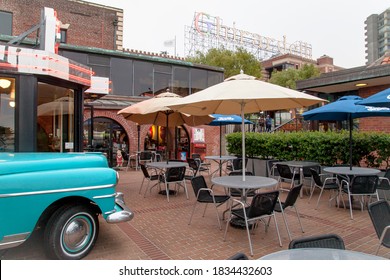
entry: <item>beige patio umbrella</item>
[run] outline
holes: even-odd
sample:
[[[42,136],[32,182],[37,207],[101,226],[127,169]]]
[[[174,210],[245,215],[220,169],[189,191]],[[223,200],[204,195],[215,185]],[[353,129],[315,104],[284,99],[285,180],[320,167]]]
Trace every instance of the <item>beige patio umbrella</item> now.
[[[175,104],[169,107],[175,110],[192,115],[225,114],[240,114],[244,122],[244,113],[253,113],[263,111],[271,111],[305,107],[327,101],[317,97],[276,85],[258,80],[252,76],[246,75],[241,72],[241,74],[231,77],[220,83],[178,100]],[[244,124],[242,121],[242,147],[243,169],[245,169],[245,135]],[[245,181],[245,172],[243,172],[243,181]]]
[[[175,101],[183,98],[180,96],[170,92],[166,92],[155,96],[155,97],[148,99],[127,107],[117,112],[125,118],[139,124],[151,124],[168,127],[174,127],[186,124],[190,126],[196,126],[209,123],[214,119],[208,115],[196,116],[185,114],[169,108],[170,105],[175,104]],[[166,133],[166,141],[168,144],[168,133]],[[168,154],[168,147],[166,151]],[[167,160],[168,162],[168,155]]]
[[[37,107],[38,113],[37,111],[38,116],[52,116],[56,114],[58,115],[67,114],[74,114],[74,99],[71,97],[64,96],[64,97],[59,98],[51,102],[45,103],[42,104]]]

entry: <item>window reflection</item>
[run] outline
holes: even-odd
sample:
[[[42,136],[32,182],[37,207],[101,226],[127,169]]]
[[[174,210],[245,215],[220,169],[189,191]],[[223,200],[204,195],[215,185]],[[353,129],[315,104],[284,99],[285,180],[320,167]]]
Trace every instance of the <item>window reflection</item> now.
[[[136,81],[134,84],[134,95],[137,96],[153,96],[153,64],[148,62],[134,61],[134,81]]]
[[[184,97],[185,96],[189,95],[189,70],[188,68],[180,67],[175,67],[174,70],[173,83],[173,87],[172,92]]]
[[[0,77],[0,152],[13,152],[15,149],[15,79],[7,77]]]
[[[68,152],[73,151],[74,147],[74,90],[69,89],[42,83],[38,83],[38,103],[37,114],[38,118],[37,133],[37,150],[41,152]]]
[[[191,93],[195,93],[204,89],[207,88],[207,71],[202,70],[198,69],[191,69],[191,80],[192,82]]]

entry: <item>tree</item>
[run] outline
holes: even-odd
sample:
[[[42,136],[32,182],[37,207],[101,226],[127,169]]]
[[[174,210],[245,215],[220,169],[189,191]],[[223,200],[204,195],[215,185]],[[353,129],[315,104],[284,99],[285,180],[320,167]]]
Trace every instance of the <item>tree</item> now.
[[[299,69],[295,69],[291,68],[283,71],[274,71],[271,76],[270,81],[271,83],[286,87],[293,89],[296,89],[296,81],[308,79],[314,77],[318,77],[320,74],[319,69],[312,64],[305,64]]]
[[[225,78],[238,74],[243,70],[245,74],[251,75],[260,78],[261,76],[261,65],[260,61],[256,59],[256,57],[245,50],[246,49],[239,48],[234,52],[230,50],[213,48],[209,50],[206,54],[199,52],[193,57],[188,57],[186,60],[190,62],[224,68],[225,72]]]

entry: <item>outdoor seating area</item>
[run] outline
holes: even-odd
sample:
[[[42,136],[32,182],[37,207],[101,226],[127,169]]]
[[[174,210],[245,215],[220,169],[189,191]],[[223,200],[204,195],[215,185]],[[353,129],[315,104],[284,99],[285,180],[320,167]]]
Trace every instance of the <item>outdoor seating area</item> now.
[[[170,196],[167,204],[167,196],[159,194],[159,188],[152,188],[144,198],[144,191],[140,191],[140,187],[145,177],[142,171],[133,169],[126,171],[125,167],[119,171],[120,178],[117,190],[124,193],[125,202],[134,211],[135,216],[131,223],[108,224],[101,220],[99,237],[93,250],[85,259],[92,260],[102,259],[107,260],[151,260],[219,260],[228,259],[239,252],[245,255],[250,259],[258,259],[270,254],[288,250],[290,242],[289,236],[282,213],[276,213],[274,217],[278,225],[280,241],[273,218],[265,231],[261,223],[254,231],[250,230],[250,241],[245,229],[228,225],[228,233],[224,242],[224,230],[221,230],[215,213],[218,213],[222,228],[226,229],[226,220],[221,213],[228,208],[231,202],[224,203],[216,209],[212,202],[204,209],[205,204],[197,202],[195,192],[188,191],[188,201],[185,191],[181,190],[175,195]],[[294,207],[284,207],[284,214],[288,222],[288,227],[293,240],[302,238],[327,234],[336,234],[342,238],[346,251],[354,251],[371,255],[375,255],[379,244],[379,239],[367,209],[352,212],[355,219],[351,219],[349,209],[338,208],[334,202],[327,207],[329,198],[326,194],[320,197],[320,204],[324,206],[316,209],[316,203],[321,190],[315,187],[310,201],[310,194],[304,193],[302,197],[295,195],[296,199],[294,206],[299,209],[300,222]],[[38,231],[34,237],[21,246],[2,252],[1,259],[45,259],[41,244],[42,236]],[[377,256],[390,259],[390,250],[385,246],[380,246]],[[225,188],[215,185],[211,191],[214,196],[225,195]],[[288,199],[289,192],[281,191],[279,195],[280,201],[286,203]],[[212,176],[204,172],[203,176],[207,186],[212,186]],[[211,171],[218,169],[218,163],[212,162]],[[192,188],[191,184],[187,179],[187,187]],[[195,205],[200,208],[193,212]],[[248,204],[253,198],[248,197]],[[147,189],[145,181],[143,189]],[[161,184],[162,190],[166,186]],[[250,248],[249,243],[252,247],[253,255]],[[157,182],[153,181],[150,186]],[[291,184],[287,181],[286,186]]]

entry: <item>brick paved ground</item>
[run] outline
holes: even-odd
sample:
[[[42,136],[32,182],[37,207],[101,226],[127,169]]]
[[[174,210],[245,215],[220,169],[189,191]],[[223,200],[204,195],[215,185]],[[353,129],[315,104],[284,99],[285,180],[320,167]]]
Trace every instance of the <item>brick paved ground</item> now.
[[[201,217],[203,208],[197,208],[192,223],[188,225],[189,219],[195,199],[190,183],[188,186],[190,200],[186,200],[185,193],[181,190],[177,196],[172,196],[169,203],[165,196],[158,194],[156,188],[145,198],[138,193],[143,176],[141,171],[130,170],[126,173],[123,169],[120,173],[120,179],[118,190],[125,194],[126,203],[135,213],[135,218],[127,223],[110,225],[100,218],[100,233],[95,247],[85,259],[120,260],[128,259],[137,260],[161,260],[165,259],[184,260],[225,259],[237,252],[242,252],[249,255],[249,246],[245,230],[229,227],[227,240],[223,242],[223,231],[219,230],[213,207],[208,207],[205,217]],[[375,252],[378,240],[369,217],[367,211],[354,210],[354,220],[350,220],[349,209],[328,207],[326,193],[318,210],[314,209],[318,193],[313,194],[312,203],[308,203],[308,195],[298,199],[297,204],[305,232],[302,233],[293,210],[286,211],[288,221],[293,238],[328,233],[335,233],[343,237],[347,249],[371,254]],[[277,220],[281,234],[283,247],[279,246],[273,221],[267,233],[260,226],[252,237],[254,250],[253,259],[283,249],[287,249],[289,241],[284,223],[281,214],[277,214]],[[45,259],[42,247],[42,234],[38,233],[21,246],[0,252],[0,259]],[[390,259],[390,250],[382,246],[379,255]],[[281,193],[282,200],[287,193]],[[223,205],[220,212],[224,210]]]

